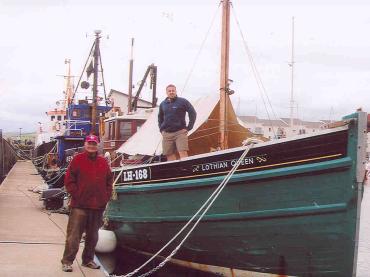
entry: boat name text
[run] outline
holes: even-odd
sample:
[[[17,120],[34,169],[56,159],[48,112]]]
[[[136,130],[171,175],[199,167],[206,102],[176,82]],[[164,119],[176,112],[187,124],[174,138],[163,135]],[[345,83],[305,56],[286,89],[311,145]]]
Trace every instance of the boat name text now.
[[[193,172],[203,172],[216,170],[221,169],[228,169],[234,167],[235,165],[238,161],[238,159],[231,159],[233,160],[219,161],[195,165],[193,167]],[[252,165],[256,163],[262,163],[267,161],[267,159],[265,155],[261,156],[259,156],[249,157],[245,158],[241,161],[240,166],[247,165]]]

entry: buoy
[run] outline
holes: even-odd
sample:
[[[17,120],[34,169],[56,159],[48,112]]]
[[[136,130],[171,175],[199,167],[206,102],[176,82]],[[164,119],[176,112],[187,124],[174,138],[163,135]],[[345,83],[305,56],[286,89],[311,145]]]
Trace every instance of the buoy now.
[[[99,229],[98,234],[98,240],[97,244],[95,248],[96,252],[103,253],[109,253],[114,251],[116,247],[117,243],[117,240],[115,235],[113,231]]]

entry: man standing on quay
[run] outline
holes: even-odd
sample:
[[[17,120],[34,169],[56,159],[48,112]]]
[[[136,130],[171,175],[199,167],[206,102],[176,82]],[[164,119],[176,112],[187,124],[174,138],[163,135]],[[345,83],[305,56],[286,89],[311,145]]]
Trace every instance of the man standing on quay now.
[[[86,232],[85,245],[82,255],[82,265],[94,269],[101,268],[94,261],[95,247],[98,240],[98,231],[102,224],[102,216],[107,203],[111,198],[113,177],[109,166],[106,160],[98,155],[98,148],[99,138],[94,135],[90,135],[85,138],[84,152],[76,155],[71,162],[66,173],[64,184],[67,191],[71,196],[69,221],[67,227],[67,234],[65,248],[62,260],[62,270],[66,272],[71,272],[73,262],[79,249],[80,242],[83,232]]]
[[[175,160],[179,157],[180,159],[188,156],[188,149],[189,151],[187,133],[193,128],[196,118],[196,112],[194,108],[188,100],[177,96],[176,88],[172,83],[166,87],[167,98],[160,104],[158,118],[158,125],[163,138],[162,142],[163,154],[166,155],[168,161]],[[186,126],[185,116],[187,111],[189,117],[189,124]]]

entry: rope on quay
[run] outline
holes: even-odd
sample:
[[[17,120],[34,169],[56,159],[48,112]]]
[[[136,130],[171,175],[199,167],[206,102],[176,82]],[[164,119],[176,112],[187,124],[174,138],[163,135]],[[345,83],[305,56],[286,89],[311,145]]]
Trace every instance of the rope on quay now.
[[[19,244],[36,245],[65,245],[65,243],[50,242],[36,241],[0,241],[0,244]]]

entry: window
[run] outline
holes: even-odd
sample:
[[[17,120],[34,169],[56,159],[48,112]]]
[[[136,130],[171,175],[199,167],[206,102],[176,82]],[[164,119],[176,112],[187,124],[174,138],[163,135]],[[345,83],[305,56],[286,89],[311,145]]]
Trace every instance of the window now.
[[[271,132],[271,126],[269,129],[269,132]]]
[[[90,110],[82,109],[84,110],[81,110],[80,114],[81,118],[89,118],[91,117],[91,113]]]
[[[132,122],[120,122],[120,139],[122,140],[126,140],[131,137],[132,133]]]
[[[140,130],[140,129],[143,124],[142,122],[136,122],[136,132]]]
[[[58,115],[57,118],[58,121],[61,121],[62,120],[62,116],[60,115]]]
[[[263,131],[261,127],[255,127],[254,132],[255,134],[259,135],[263,135]]]
[[[51,116],[51,121],[54,121],[55,117],[56,116]]]
[[[72,116],[75,117],[79,117],[80,115],[80,111],[76,109],[72,111]]]
[[[109,134],[110,128],[109,129],[110,125],[111,124],[107,123],[105,124],[104,125],[104,138],[105,140],[109,140],[110,139],[109,135],[110,137],[110,132]]]
[[[283,138],[287,137],[286,136],[284,128],[280,127],[279,127],[277,131],[277,137],[278,139]]]
[[[114,122],[109,122],[109,139],[114,140],[115,138],[115,126]]]

